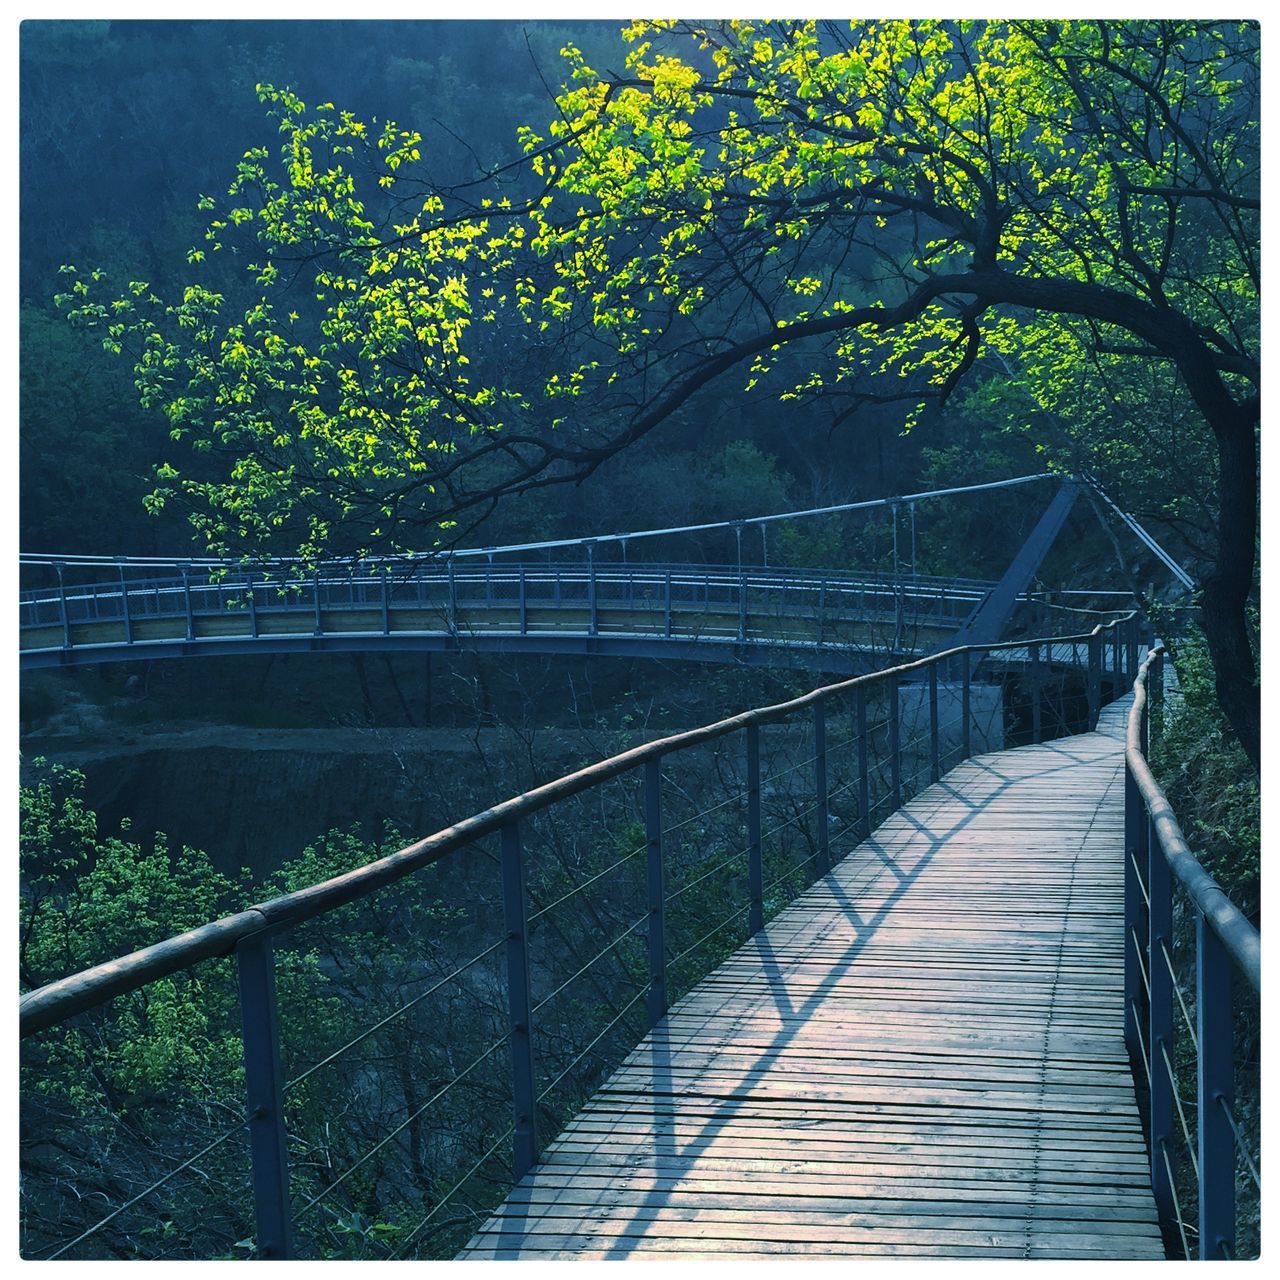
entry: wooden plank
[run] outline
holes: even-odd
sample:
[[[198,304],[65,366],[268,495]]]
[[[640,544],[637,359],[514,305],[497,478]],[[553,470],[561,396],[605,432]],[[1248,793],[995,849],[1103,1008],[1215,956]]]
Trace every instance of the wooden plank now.
[[[1153,1259],[1163,1257],[1145,1149],[1123,1042],[1122,761],[1118,711],[1109,708],[1093,735],[970,760],[909,803],[686,996],[618,1068],[476,1234],[462,1258],[775,1260],[781,1257],[844,1257]]]

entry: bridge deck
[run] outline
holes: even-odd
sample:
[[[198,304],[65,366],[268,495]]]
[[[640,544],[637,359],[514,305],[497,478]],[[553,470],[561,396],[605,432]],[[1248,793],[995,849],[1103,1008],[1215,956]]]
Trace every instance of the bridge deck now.
[[[1097,733],[974,758],[913,800],[681,1001],[615,1073],[473,1238],[463,1258],[775,1258],[779,1255],[1070,1258],[1163,1258],[1133,1086],[1122,1041],[1122,712],[1128,701],[1105,710]]]

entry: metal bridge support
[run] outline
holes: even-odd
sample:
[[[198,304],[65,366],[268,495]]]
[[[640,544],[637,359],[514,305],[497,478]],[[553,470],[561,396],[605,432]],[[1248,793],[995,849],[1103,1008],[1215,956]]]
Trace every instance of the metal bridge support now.
[[[937,783],[940,777],[939,717],[938,704],[938,681],[936,664],[930,664],[928,671],[928,679],[930,722],[930,782]]]
[[[966,648],[962,655],[962,758],[968,760],[972,754],[971,709],[971,652]]]
[[[287,1139],[283,1111],[283,1073],[280,1055],[272,935],[266,930],[241,940],[236,947],[239,978],[248,1125],[258,1256],[265,1259],[288,1259],[292,1253]]]
[[[749,934],[754,935],[763,928],[763,880],[759,727],[753,723],[746,727],[747,759],[748,844],[748,874],[750,899],[749,916]]]
[[[1043,733],[1041,699],[1041,688],[1042,682],[1039,643],[1029,644],[1030,656],[1030,686],[1031,708],[1032,740],[1034,744],[1040,744],[1043,740]]]
[[[519,570],[518,595],[519,629],[521,635],[528,635],[527,585],[525,568],[521,566]]]
[[[1196,1002],[1198,1047],[1197,1142],[1199,1154],[1199,1213],[1200,1259],[1221,1260],[1235,1241],[1235,1157],[1234,1140],[1228,1117],[1234,1098],[1233,1063],[1234,1034],[1231,1011],[1232,966],[1228,953],[1200,910],[1196,910],[1197,963]]]
[[[507,934],[508,1005],[512,1062],[514,1127],[513,1138],[513,1179],[518,1181],[533,1167],[537,1157],[536,1119],[536,1098],[533,1065],[524,861],[518,821],[503,826],[501,833],[501,856],[504,917]]]
[[[59,595],[59,608],[60,620],[63,633],[63,647],[69,650],[72,646],[72,640],[70,628],[68,606],[64,576],[64,566],[57,562],[54,566],[57,575]]]
[[[666,638],[671,638],[672,634],[672,577],[671,570],[666,570],[664,577],[664,634]]]
[[[858,747],[858,837],[862,840],[868,839],[871,831],[870,812],[870,790],[868,736],[866,699],[864,687],[859,685],[855,691],[856,736]]]
[[[644,796],[647,854],[649,987],[647,1004],[649,1025],[655,1026],[667,1012],[667,990],[665,964],[665,901],[661,806],[661,758],[645,762]]]
[[[1146,811],[1136,781],[1126,766],[1125,777],[1125,846],[1124,935],[1124,1039],[1134,1077],[1139,1078],[1143,1072],[1140,1014],[1143,999],[1142,980],[1142,940],[1148,933],[1141,876],[1149,858],[1147,840],[1149,829]]]
[[[1088,645],[1088,664],[1087,687],[1088,711],[1088,730],[1093,731],[1097,726],[1101,705],[1101,674],[1102,636],[1096,632],[1090,635]]]
[[[134,637],[124,565],[120,564],[119,571],[122,607],[122,613],[126,644],[130,645],[134,644]]]
[[[830,869],[830,827],[825,704],[820,698],[814,705],[815,771],[816,810],[818,827],[817,876],[825,876]]]
[[[1148,829],[1147,887],[1150,902],[1147,963],[1150,998],[1147,1039],[1150,1073],[1150,1129],[1149,1136],[1152,1184],[1160,1217],[1165,1223],[1175,1221],[1177,1214],[1168,1166],[1174,1135],[1174,1088],[1170,1070],[1176,1047],[1173,1016],[1173,990],[1169,959],[1173,950],[1172,875],[1160,843]]]
[[[593,541],[588,541],[586,545],[588,568],[588,587],[589,635],[594,636],[599,635],[598,620],[597,583]]]
[[[901,771],[899,678],[895,674],[886,679],[888,702],[887,716],[889,731],[889,752],[891,796],[890,812],[900,808],[902,803]]]

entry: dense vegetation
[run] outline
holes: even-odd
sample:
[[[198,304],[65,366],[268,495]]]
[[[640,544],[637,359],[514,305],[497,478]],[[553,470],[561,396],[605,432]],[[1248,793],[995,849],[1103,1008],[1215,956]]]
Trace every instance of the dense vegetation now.
[[[1131,585],[1174,640],[1183,695],[1167,714],[1155,761],[1195,849],[1249,915],[1258,915],[1258,28],[1246,23],[640,23],[635,25],[33,22],[22,26],[21,542],[30,551],[340,555],[713,520],[1053,469],[1090,471],[1172,551],[1199,583],[1192,626],[1158,563],[1083,505],[1043,573],[1047,580]],[[44,1181],[27,1223],[30,1247],[73,1231],[231,1123],[242,1101],[231,965],[157,985],[35,1045],[23,1155]],[[216,870],[203,853],[96,822],[75,772],[32,765],[22,799],[21,979],[28,988],[242,905],[366,861],[396,844],[395,831],[332,833],[259,885]],[[443,872],[414,898],[351,909],[343,920],[281,944],[286,1036],[300,1071],[478,947],[487,898],[456,911],[459,885]],[[501,1175],[484,1157],[504,1122],[476,1124],[506,1087],[482,1072],[461,1101],[398,1143],[392,1171],[346,1182],[307,1229],[317,1255],[444,1254],[493,1188],[468,1186],[470,1208],[409,1240],[428,1203],[479,1161],[479,1182]],[[339,1073],[312,1076],[291,1100],[300,1196],[310,1199],[460,1063],[405,1027],[375,1038]],[[252,1245],[239,1156],[222,1147],[183,1176],[180,1214],[124,1216],[108,1239],[116,1255],[187,1256]],[[1044,498],[1026,490],[981,507],[947,503],[922,530],[922,570],[995,575]],[[880,564],[890,552],[886,527],[875,523],[787,529],[773,552],[796,563]],[[547,898],[634,844],[634,805],[624,797],[582,848],[566,838],[535,889]],[[479,979],[456,998],[423,1003],[420,1028],[447,1027],[476,1054],[502,1025],[498,997]],[[608,982],[562,1014],[562,1062],[612,1017],[640,959],[624,949]],[[582,958],[603,922],[626,924],[623,902],[607,899],[552,940],[564,957]],[[389,663],[387,681],[353,667],[368,720],[403,698]],[[683,855],[691,868],[738,836],[698,827]],[[714,917],[714,894],[687,924],[690,940]],[[408,939],[437,938],[426,961]]]

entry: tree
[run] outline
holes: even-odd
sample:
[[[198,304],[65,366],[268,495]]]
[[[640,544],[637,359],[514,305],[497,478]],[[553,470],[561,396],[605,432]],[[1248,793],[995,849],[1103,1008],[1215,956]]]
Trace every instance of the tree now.
[[[423,178],[423,138],[390,123],[371,127],[328,105],[312,113],[288,90],[260,90],[283,135],[279,152],[249,150],[191,262],[197,273],[178,301],[165,303],[141,280],[113,301],[78,276],[62,299],[77,319],[105,326],[108,345],[133,344],[144,401],[168,414],[175,436],[227,459],[217,480],[191,479],[164,465],[153,503],[186,502],[199,535],[223,552],[284,542],[303,551],[419,545],[504,496],[581,478],[692,404],[698,393],[733,371],[805,412],[829,411],[837,424],[870,404],[898,405],[909,426],[946,401],[971,368],[994,361],[1063,422],[1135,369],[1193,410],[1216,466],[1213,559],[1203,577],[1203,615],[1222,705],[1255,766],[1260,752],[1257,678],[1248,614],[1256,560],[1258,383],[1258,28],[1247,22],[859,22],[855,23],[639,23],[625,31],[631,46],[621,72],[600,73],[569,45],[566,82],[545,131],[521,130],[523,159],[446,190]],[[1162,461],[1129,453],[1148,475]],[[1130,449],[1129,417],[1117,442]]]

